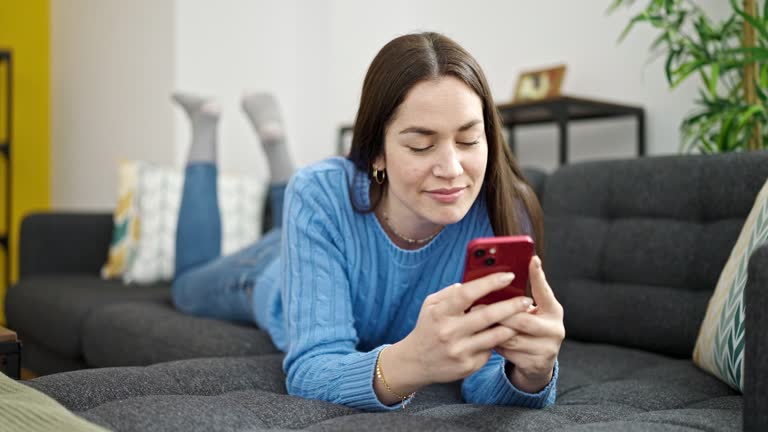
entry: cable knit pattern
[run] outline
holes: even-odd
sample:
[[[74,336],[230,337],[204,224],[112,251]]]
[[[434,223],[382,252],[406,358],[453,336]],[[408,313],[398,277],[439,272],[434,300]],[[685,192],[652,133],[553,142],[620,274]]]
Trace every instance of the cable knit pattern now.
[[[427,245],[417,250],[403,250],[391,242],[373,213],[355,212],[350,199],[350,190],[359,206],[368,207],[370,182],[350,161],[340,158],[331,158],[300,170],[292,178],[286,191],[280,263],[269,267],[257,283],[269,283],[281,288],[280,295],[269,296],[269,301],[254,304],[259,325],[268,330],[278,348],[287,353],[283,365],[287,377],[286,388],[291,395],[324,400],[368,411],[396,410],[400,405],[386,406],[379,401],[373,389],[375,363],[378,352],[386,346],[402,340],[414,327],[423,301],[428,295],[461,280],[466,246],[473,238],[493,235],[483,198],[478,200],[460,222],[447,226]],[[488,364],[463,381],[462,394],[466,402],[482,404],[515,405],[539,408],[554,403],[557,368],[550,384],[538,394],[529,394],[514,388],[504,373],[504,358],[494,352]]]

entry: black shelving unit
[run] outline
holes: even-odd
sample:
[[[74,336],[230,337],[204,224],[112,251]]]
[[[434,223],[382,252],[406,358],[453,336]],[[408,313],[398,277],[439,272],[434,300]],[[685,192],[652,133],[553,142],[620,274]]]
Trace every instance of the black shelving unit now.
[[[569,161],[569,150],[568,127],[570,122],[619,117],[634,117],[636,121],[636,143],[638,156],[644,156],[646,151],[645,134],[645,113],[642,107],[571,96],[559,96],[551,99],[504,104],[497,106],[504,125],[509,132],[508,144],[513,153],[516,153],[515,129],[519,126],[552,123],[557,124],[559,135],[558,158],[560,165],[566,165]]]
[[[2,96],[3,111],[5,115],[4,135],[0,137],[0,156],[4,157],[6,161],[5,180],[6,191],[5,198],[6,230],[0,234],[0,246],[4,247],[6,260],[5,271],[7,286],[10,286],[11,276],[11,262],[10,239],[12,228],[12,216],[11,212],[12,194],[11,186],[12,180],[11,146],[13,134],[12,131],[13,126],[12,121],[13,112],[12,94],[13,74],[12,53],[8,50],[0,50],[0,63],[5,71],[4,75],[5,83],[0,84],[4,87]]]

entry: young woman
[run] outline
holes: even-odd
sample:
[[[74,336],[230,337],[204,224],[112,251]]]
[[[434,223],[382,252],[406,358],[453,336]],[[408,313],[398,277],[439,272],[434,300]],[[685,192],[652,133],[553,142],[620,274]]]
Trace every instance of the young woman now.
[[[416,391],[428,384],[462,380],[462,396],[467,403],[510,405],[540,408],[554,403],[558,371],[557,356],[564,336],[563,311],[547,282],[538,256],[530,260],[531,297],[520,297],[466,311],[478,298],[511,282],[513,274],[495,274],[460,285],[467,242],[477,237],[528,233],[542,246],[542,211],[503,140],[498,115],[485,78],[477,62],[459,45],[438,33],[422,33],[397,37],[382,48],[371,64],[364,81],[349,157],[325,160],[297,171],[283,188],[292,170],[276,105],[267,95],[248,95],[243,104],[264,144],[272,172],[275,228],[252,246],[232,256],[219,257],[220,227],[216,204],[214,135],[197,126],[187,168],[177,239],[177,275],[173,288],[174,303],[182,311],[202,316],[255,321],[286,354],[283,365],[289,394],[329,401],[365,410],[390,410],[407,406]],[[194,125],[216,117],[216,110],[197,99],[190,113]]]

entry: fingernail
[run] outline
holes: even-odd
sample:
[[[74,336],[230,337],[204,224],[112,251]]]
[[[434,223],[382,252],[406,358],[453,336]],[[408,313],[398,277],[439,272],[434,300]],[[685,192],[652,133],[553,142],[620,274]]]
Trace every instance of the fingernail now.
[[[515,277],[514,273],[508,272],[509,273],[504,273],[500,278],[500,282],[505,284],[509,284],[513,281]]]
[[[539,257],[537,255],[535,258],[535,266],[537,269],[541,268],[541,261]]]
[[[530,307],[533,303],[532,299],[527,297],[526,297],[521,300],[523,304],[524,307],[526,308]]]

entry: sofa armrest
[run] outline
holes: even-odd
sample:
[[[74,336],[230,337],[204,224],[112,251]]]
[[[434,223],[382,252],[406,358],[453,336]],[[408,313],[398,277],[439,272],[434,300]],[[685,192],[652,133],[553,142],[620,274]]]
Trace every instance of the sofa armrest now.
[[[745,431],[768,431],[768,411],[764,408],[768,407],[768,340],[766,336],[768,332],[768,243],[763,243],[753,253],[750,258],[748,268],[748,278],[745,290],[745,325],[746,333],[744,365],[744,407],[743,418]]]
[[[33,275],[75,273],[99,274],[101,266],[105,263],[112,235],[113,225],[112,215],[107,213],[34,213],[26,216],[22,222],[19,243],[19,274],[21,278]]]

